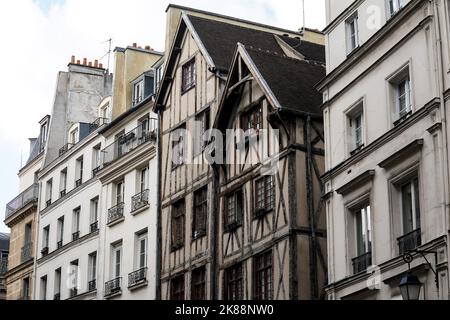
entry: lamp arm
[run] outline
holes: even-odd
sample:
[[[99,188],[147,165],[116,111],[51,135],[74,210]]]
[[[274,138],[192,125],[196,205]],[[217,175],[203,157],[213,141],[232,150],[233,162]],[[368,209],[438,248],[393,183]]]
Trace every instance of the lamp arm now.
[[[413,250],[413,252],[420,254],[427,263],[430,268],[435,276],[435,280],[437,288],[439,289],[439,279],[437,271],[438,258],[438,254],[436,251],[418,250]],[[436,268],[433,268],[432,264],[429,261],[426,256],[426,254],[434,254],[435,258],[435,264]]]

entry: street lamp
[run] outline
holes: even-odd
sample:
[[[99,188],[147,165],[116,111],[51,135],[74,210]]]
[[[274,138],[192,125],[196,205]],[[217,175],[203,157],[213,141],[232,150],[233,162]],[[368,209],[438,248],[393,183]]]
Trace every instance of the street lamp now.
[[[422,285],[417,276],[413,275],[412,273],[408,272],[401,280],[400,285],[399,285],[401,293],[403,300],[419,300],[420,292]]]
[[[436,266],[437,264],[437,252],[429,251],[412,250],[405,253],[403,257],[404,262],[408,264],[408,271],[403,277],[400,282],[399,286],[403,300],[419,300],[420,292],[422,285],[423,285],[418,278],[418,277],[411,272],[411,264],[414,259],[413,253],[419,254],[423,257],[434,274],[435,278],[436,285],[439,291],[439,286],[438,275],[436,271],[428,260],[426,254],[435,254]]]

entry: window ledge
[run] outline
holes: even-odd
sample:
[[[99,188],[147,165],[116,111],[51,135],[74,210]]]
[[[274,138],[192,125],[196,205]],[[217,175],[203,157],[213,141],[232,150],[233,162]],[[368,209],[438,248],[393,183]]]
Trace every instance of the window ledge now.
[[[147,204],[147,205],[132,212],[131,213],[132,216],[136,216],[150,208],[150,204]]]
[[[122,290],[120,290],[116,292],[111,294],[104,297],[106,300],[113,299],[111,298],[117,297],[122,295]]]
[[[184,248],[184,244],[178,244],[176,245],[172,245],[171,247],[171,251],[172,253],[177,251],[183,248]]]
[[[144,287],[147,287],[148,286],[148,282],[149,281],[145,280],[132,286],[130,286],[127,288],[131,291],[135,291]]]
[[[225,232],[233,232],[237,230],[241,227],[242,227],[242,223],[240,222],[234,222],[232,223],[231,223],[225,226],[224,229]]]
[[[269,208],[271,209],[257,209],[254,211],[254,215],[253,220],[256,220],[264,218],[267,215],[273,211],[273,208]]]
[[[202,238],[206,237],[207,233],[206,231],[199,231],[197,234],[192,236],[192,242],[194,242]]]
[[[125,220],[125,217],[123,217],[107,224],[107,226],[111,228],[112,227],[121,223]]]

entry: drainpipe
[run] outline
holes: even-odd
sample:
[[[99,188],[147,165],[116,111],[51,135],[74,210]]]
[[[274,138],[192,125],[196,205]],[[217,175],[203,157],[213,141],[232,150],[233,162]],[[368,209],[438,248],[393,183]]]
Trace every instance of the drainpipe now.
[[[39,300],[38,296],[36,288],[37,288],[37,279],[36,275],[37,267],[38,246],[39,242],[39,234],[40,216],[41,198],[42,190],[41,185],[42,187],[42,183],[39,178],[38,181],[38,201],[36,211],[36,219],[34,229],[35,227],[36,240],[34,244],[34,254],[33,273],[31,281],[32,285],[33,294],[32,299],[35,300]]]
[[[158,108],[157,115],[158,120],[157,135],[157,151],[156,149],[157,157],[157,188],[157,226],[157,248],[156,271],[156,281],[155,285],[156,289],[155,296],[156,300],[161,300],[161,276],[162,254],[162,234],[161,227],[162,229],[161,194],[161,175],[162,171],[161,162],[162,161],[161,154],[161,132],[160,130],[162,121],[161,118],[161,110],[162,109]]]
[[[442,133],[444,152],[443,151],[444,169],[444,191],[445,213],[445,222],[446,234],[449,228],[448,223],[448,218],[450,214],[449,187],[450,187],[449,164],[448,150],[449,152],[447,121],[444,95],[445,87],[445,76],[443,72],[444,68],[442,40],[442,33],[440,25],[439,9],[439,5],[436,0],[433,1],[434,17],[435,15],[434,23],[436,36],[436,40],[437,70],[437,78],[439,90],[440,103],[441,105],[440,109],[443,135]],[[439,300],[439,289],[437,295]]]

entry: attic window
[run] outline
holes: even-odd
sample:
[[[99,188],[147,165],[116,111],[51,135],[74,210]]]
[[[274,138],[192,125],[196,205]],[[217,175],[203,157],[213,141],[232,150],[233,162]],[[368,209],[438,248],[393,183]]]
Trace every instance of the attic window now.
[[[260,104],[249,111],[245,113],[241,116],[241,129],[245,131],[254,130],[258,133],[261,128],[262,130],[262,105]]]
[[[196,77],[195,75],[196,71],[195,62],[195,58],[194,58],[189,61],[183,65],[182,70],[182,92],[184,93],[195,87],[196,83]]]
[[[143,79],[138,82],[134,84],[133,91],[133,106],[135,106],[142,102],[144,97],[144,81]]]

